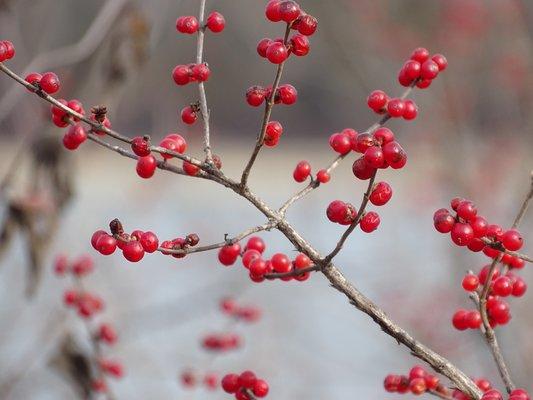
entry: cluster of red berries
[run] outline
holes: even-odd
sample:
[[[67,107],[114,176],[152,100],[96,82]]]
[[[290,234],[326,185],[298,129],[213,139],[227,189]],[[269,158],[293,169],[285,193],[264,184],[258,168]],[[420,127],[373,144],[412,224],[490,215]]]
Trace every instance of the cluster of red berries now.
[[[263,281],[267,278],[266,275],[273,273],[288,274],[280,279],[286,281],[294,280],[305,281],[310,277],[310,271],[298,275],[295,271],[307,268],[312,266],[312,261],[303,253],[298,254],[292,262],[287,255],[280,253],[276,253],[269,259],[263,259],[263,253],[267,247],[261,237],[253,236],[248,241],[242,252],[240,243],[229,244],[223,247],[219,250],[218,257],[220,263],[226,266],[233,265],[241,256],[243,266],[249,270],[249,276],[252,281],[258,283]]]
[[[519,231],[515,229],[504,231],[501,226],[494,224],[489,224],[486,219],[478,214],[477,208],[473,202],[460,198],[454,198],[451,202],[451,207],[455,214],[454,216],[449,210],[444,208],[437,210],[434,214],[434,225],[437,231],[441,233],[450,233],[452,241],[459,246],[466,246],[472,251],[477,252],[482,251],[490,257],[495,258],[500,255],[500,250],[518,251],[523,245],[523,240]],[[512,256],[507,255],[508,264],[512,264]],[[488,246],[483,239],[490,240],[492,243]]]
[[[185,252],[173,253],[168,250],[181,250],[186,251],[188,248],[196,246],[200,240],[197,234],[192,233],[183,238],[178,238],[171,240],[163,241],[160,245],[157,235],[150,231],[135,230],[129,234],[125,232],[122,225],[119,220],[115,219],[109,223],[111,233],[101,230],[95,231],[91,238],[91,243],[94,249],[104,255],[110,255],[114,253],[117,247],[122,251],[124,258],[131,262],[138,262],[143,258],[145,253],[153,253],[158,250],[163,254],[170,254],[176,258],[182,258],[186,256]]]
[[[417,87],[423,89],[429,87],[433,79],[437,77],[439,73],[445,70],[447,66],[447,59],[441,54],[435,54],[431,56],[427,49],[421,47],[414,50],[411,55],[409,60],[405,62],[398,74],[398,80],[401,85],[407,87],[415,83]]]
[[[178,65],[174,68],[172,72],[172,76],[174,81],[177,85],[185,85],[191,82],[204,82],[208,80],[211,73],[207,63],[195,64],[191,63],[186,65]]]
[[[189,389],[194,388],[199,381],[201,381],[207,389],[212,391],[217,389],[219,385],[219,379],[217,373],[210,372],[203,374],[198,373],[190,369],[187,369],[181,373],[181,382],[184,387]]]
[[[246,92],[246,99],[249,105],[256,107],[260,106],[265,100],[270,100],[272,96],[272,87],[253,86],[248,88]],[[278,104],[293,105],[297,100],[297,91],[292,85],[288,84],[283,84],[278,87],[273,97],[274,103]]]
[[[243,306],[238,304],[234,299],[228,297],[224,298],[220,301],[220,308],[223,313],[237,320],[249,323],[253,323],[258,321],[261,317],[261,309],[255,306]]]
[[[409,392],[416,395],[420,395],[428,391],[433,391],[444,395],[448,393],[448,389],[440,383],[439,378],[430,374],[421,366],[414,366],[409,372],[408,376],[402,375],[397,375],[389,374],[384,380],[384,387],[387,392],[404,394]]]
[[[342,225],[351,225],[356,219],[358,213],[355,207],[350,203],[344,202],[340,200],[334,200],[327,206],[326,213],[327,217],[331,222],[338,223]],[[380,217],[376,212],[370,211],[363,214],[359,222],[359,227],[363,232],[370,233],[376,230],[380,223]]]
[[[198,20],[195,16],[182,16],[176,19],[176,28],[178,32],[188,34],[193,34],[198,32],[199,30],[207,28],[214,33],[218,33],[223,31],[225,27],[225,19],[223,15],[218,12],[214,11],[210,13],[205,22],[205,27],[200,27],[200,24]]]
[[[81,284],[75,289],[69,289],[64,292],[63,299],[64,303],[68,307],[76,308],[78,314],[81,318],[88,319],[103,311],[104,303],[102,299],[98,296],[85,290]],[[56,259],[54,265],[54,272],[59,276],[65,276],[69,274],[75,278],[77,282],[84,276],[93,271],[94,267],[92,259],[88,256],[81,256],[71,261],[64,255],[59,255]],[[103,375],[119,378],[124,375],[124,369],[122,364],[117,361],[105,358],[97,360],[97,368],[101,373],[92,383],[92,389],[96,392],[107,392],[107,384]],[[113,345],[117,342],[118,338],[116,331],[112,325],[108,323],[100,323],[94,327],[91,337],[101,343],[109,346]]]
[[[222,379],[221,384],[224,391],[231,394],[235,394],[235,399],[240,400],[249,400],[252,398],[250,395],[261,398],[266,397],[269,391],[268,383],[264,380],[258,378],[254,372],[248,370],[238,374],[233,373],[225,375]]]
[[[3,62],[12,59],[15,55],[15,49],[11,41],[0,41],[0,62]]]
[[[418,114],[418,108],[415,102],[409,99],[405,100],[400,98],[390,98],[383,90],[375,90],[367,97],[367,104],[372,110],[378,114],[383,114],[388,113],[391,117],[396,118],[402,117],[406,120],[412,120],[416,118]]]
[[[298,30],[299,33],[295,34],[287,41],[283,38],[278,38],[273,40],[269,38],[265,38],[260,41],[257,46],[257,51],[260,56],[267,59],[274,64],[281,64],[292,54],[299,56],[304,56],[309,53],[310,47],[308,36],[312,35],[316,30],[318,24],[316,19],[310,15],[303,12],[295,1],[279,1],[273,0],[268,3],[266,9],[266,16],[270,21],[275,22],[284,21],[293,29]]]
[[[53,94],[59,91],[61,85],[58,77],[55,73],[51,72],[47,72],[41,75],[42,74],[34,72],[29,74],[25,77],[25,80],[36,88],[36,90],[41,90],[48,94]]]

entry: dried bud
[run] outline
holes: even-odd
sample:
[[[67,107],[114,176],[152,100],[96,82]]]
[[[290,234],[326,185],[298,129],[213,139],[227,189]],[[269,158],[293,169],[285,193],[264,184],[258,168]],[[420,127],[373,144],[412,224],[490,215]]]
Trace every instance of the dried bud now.
[[[193,247],[197,245],[199,243],[200,239],[198,235],[194,233],[187,235],[186,239],[186,243],[190,246]]]
[[[103,123],[106,117],[107,111],[107,110],[106,106],[100,105],[91,108],[91,112],[94,116],[95,120],[99,122],[99,123]]]
[[[119,220],[115,218],[115,219],[111,221],[109,225],[112,235],[122,235],[124,232],[123,226]]]

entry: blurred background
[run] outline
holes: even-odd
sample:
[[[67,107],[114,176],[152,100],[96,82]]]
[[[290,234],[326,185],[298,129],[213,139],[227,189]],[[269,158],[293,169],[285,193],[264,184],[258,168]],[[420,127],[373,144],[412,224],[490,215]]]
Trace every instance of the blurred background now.
[[[235,195],[212,183],[159,172],[148,182],[135,176],[135,163],[87,142],[74,155],[59,147],[62,132],[49,122],[49,107],[4,75],[0,76],[0,123],[3,230],[11,233],[0,250],[0,399],[71,399],[79,396],[56,364],[67,332],[82,342],[87,339],[77,317],[62,306],[62,292],[69,283],[52,275],[52,260],[60,252],[75,256],[87,253],[95,257],[96,271],[85,284],[107,301],[103,319],[116,325],[121,341],[107,353],[125,362],[126,377],[110,384],[118,399],[228,399],[220,390],[184,389],[177,377],[186,368],[224,373],[252,369],[270,383],[272,399],[397,398],[384,392],[381,379],[388,373],[406,373],[416,361],[364,315],[356,311],[318,273],[306,282],[251,282],[240,264],[226,269],[216,261],[216,253],[203,253],[180,260],[149,254],[139,264],[129,264],[118,254],[103,258],[90,247],[89,236],[118,216],[128,229],[154,230],[161,238],[172,238],[196,231],[205,245],[263,222],[262,216]],[[377,119],[365,104],[369,91],[379,88],[394,96],[403,92],[395,77],[414,47],[423,46],[447,56],[450,67],[427,89],[412,94],[421,111],[415,122],[394,121],[390,124],[410,158],[402,171],[388,170],[379,175],[394,187],[392,202],[379,210],[382,222],[377,232],[367,235],[357,229],[336,261],[349,279],[415,336],[456,363],[473,377],[485,376],[501,387],[492,358],[478,333],[454,331],[449,320],[458,307],[472,307],[459,284],[465,270],[483,267],[487,257],[461,250],[432,228],[432,213],[458,195],[472,199],[489,221],[510,226],[527,190],[533,163],[532,63],[533,3],[528,1],[436,0],[341,0],[333,2],[301,0],[301,7],[320,20],[308,57],[289,59],[282,81],[298,88],[299,100],[293,107],[276,107],[272,118],[283,122],[284,134],[278,148],[263,150],[250,178],[251,187],[270,204],[279,205],[301,186],[291,179],[295,163],[306,158],[316,172],[335,157],[328,145],[329,135],[349,126],[362,132]],[[14,42],[18,54],[8,65],[18,73],[54,70],[63,81],[60,97],[81,99],[87,111],[92,105],[107,104],[114,129],[130,136],[149,134],[156,140],[173,131],[186,136],[191,154],[201,155],[201,123],[185,127],[178,114],[182,107],[198,99],[195,85],[177,88],[169,74],[175,65],[194,61],[196,39],[175,32],[175,19],[181,15],[197,15],[199,0],[39,0],[0,0],[0,39]],[[207,86],[215,152],[222,157],[224,172],[235,177],[242,171],[260,127],[261,110],[249,107],[244,100],[245,89],[254,84],[269,85],[274,77],[274,67],[255,53],[260,38],[281,36],[283,28],[264,19],[264,0],[208,0],[208,11],[217,10],[225,16],[228,25],[222,35],[207,34],[205,57],[213,72]],[[329,223],[324,214],[328,203],[336,198],[358,204],[365,185],[351,175],[352,155],[335,173],[331,182],[290,209],[288,219],[323,253],[334,247],[343,227]],[[533,367],[531,293],[512,301],[513,322],[497,332],[517,385],[529,388]],[[218,312],[218,300],[226,295],[263,309],[258,324],[231,327],[242,335],[245,345],[235,352],[212,359],[199,345],[204,334],[227,329],[227,319]],[[277,233],[266,233],[267,253],[293,251],[292,246]],[[533,237],[531,212],[520,228],[527,239]],[[36,214],[40,232],[36,233],[24,223]],[[531,255],[533,248],[527,240],[523,251]],[[528,266],[522,272],[528,281],[532,276]]]

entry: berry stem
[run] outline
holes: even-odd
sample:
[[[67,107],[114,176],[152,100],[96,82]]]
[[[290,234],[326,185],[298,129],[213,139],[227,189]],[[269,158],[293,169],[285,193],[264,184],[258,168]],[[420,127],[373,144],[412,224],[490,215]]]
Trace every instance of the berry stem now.
[[[200,110],[203,122],[203,132],[204,150],[206,158],[206,163],[213,166],[213,161],[210,140],[210,131],[209,112],[204,84],[204,82],[199,82],[198,86],[199,90],[200,104]],[[203,55],[205,32],[205,10],[206,0],[201,0],[198,20],[201,28],[198,31],[197,47],[196,64],[203,64]]]
[[[487,309],[487,298],[491,284],[493,275],[498,265],[502,259],[504,254],[502,251],[496,259],[491,263],[485,284],[479,297],[479,308],[484,329],[484,335],[498,368],[501,377],[508,393],[511,393],[516,387],[512,379],[507,365],[504,358],[495,333],[490,324]],[[529,190],[515,219],[512,228],[513,229],[517,228],[525,215],[532,197],[533,197],[533,177],[532,177]]]
[[[255,147],[249,160],[242,174],[240,185],[243,190],[246,187],[249,175],[255,161],[264,143],[264,140],[267,128],[275,101],[275,97],[282,75],[284,66],[286,61],[282,61],[278,66],[274,82],[272,85],[271,94],[267,100],[266,103],[261,129],[256,141]],[[286,46],[291,29],[291,25],[287,23],[287,25],[284,37],[284,43]]]

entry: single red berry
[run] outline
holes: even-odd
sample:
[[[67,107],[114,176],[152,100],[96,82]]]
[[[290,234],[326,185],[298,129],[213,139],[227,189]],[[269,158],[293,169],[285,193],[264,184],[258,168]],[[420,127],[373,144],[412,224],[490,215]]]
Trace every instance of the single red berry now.
[[[425,379],[421,378],[416,378],[412,380],[411,380],[409,384],[409,389],[413,394],[418,395],[422,394],[427,390],[426,386]]]
[[[193,16],[181,16],[183,17],[179,17],[176,21],[176,28],[178,32],[183,33],[189,34],[193,34],[197,32],[199,28],[199,23],[197,18]]]
[[[382,109],[386,106],[388,99],[388,95],[387,97],[386,93],[380,90],[376,90],[372,92],[371,92],[367,99],[367,103],[369,107],[373,110],[377,112]]]
[[[289,54],[287,49],[284,43],[272,42],[267,49],[266,54],[267,59],[271,62],[275,64],[280,64],[287,59]]]
[[[330,180],[330,174],[324,169],[322,169],[318,171],[316,177],[317,181],[323,184],[329,182]]]
[[[394,169],[400,169],[404,167],[407,161],[407,155],[403,148],[402,148],[400,144],[394,141],[388,143],[382,147],[385,162],[389,165]]]
[[[494,294],[501,297],[506,297],[512,294],[513,290],[513,285],[510,278],[506,276],[501,276],[499,277],[493,281],[492,286],[491,286],[493,294]]]
[[[515,281],[513,283],[512,295],[516,297],[520,297],[524,295],[526,293],[527,289],[527,285],[523,279],[519,277],[517,277]]]
[[[256,107],[260,105],[264,102],[266,94],[265,89],[259,86],[251,86],[246,92],[246,99],[249,105]]]
[[[256,258],[249,264],[249,268],[251,276],[256,277],[256,278],[263,277],[268,270],[268,265],[266,261],[261,259],[262,258]],[[255,252],[255,250],[248,250],[251,251]]]
[[[519,231],[515,229],[510,229],[503,234],[501,240],[503,245],[507,250],[514,251],[518,251],[523,245],[523,240]]]
[[[340,200],[335,200],[330,203],[326,211],[326,215],[331,222],[338,223],[345,219],[347,212],[347,207],[346,203]]]
[[[242,260],[241,260],[245,268],[249,269],[251,263],[257,259],[261,259],[261,254],[259,251],[252,249],[248,249],[250,250],[245,250],[242,256]]]
[[[144,157],[150,155],[150,146],[149,142],[142,137],[139,136],[132,139],[131,146],[132,149],[135,154],[140,157]]]
[[[429,59],[429,52],[427,49],[420,47],[421,48],[416,48],[412,53],[410,57],[411,60],[414,60],[420,62],[418,63],[422,63]]]
[[[297,56],[304,56],[308,54],[310,50],[310,46],[309,39],[305,36],[301,34],[296,34],[290,39],[291,49],[292,53],[296,55]]]
[[[42,78],[42,75],[38,73],[30,73],[25,77],[25,81],[29,83],[34,86],[38,86]]]
[[[370,194],[369,199],[371,203],[377,206],[381,206],[386,204],[391,198],[393,193],[391,187],[388,183],[384,182],[379,182],[375,184]]]
[[[260,40],[257,46],[257,51],[260,56],[264,58],[266,58],[266,54],[268,47],[274,42],[269,38],[262,38],[264,39]]]
[[[390,129],[385,127],[382,127],[377,129],[374,133],[374,141],[383,146],[388,143],[393,142],[395,138],[394,134]]]
[[[423,367],[417,365],[417,366],[412,367],[409,373],[409,378],[410,380],[418,378],[425,378],[427,374]]]
[[[458,216],[463,219],[467,221],[469,221],[474,220],[477,214],[477,208],[473,202],[466,200],[464,200],[459,203],[456,209],[457,213]]]
[[[98,333],[98,339],[110,345],[114,344],[118,340],[118,336],[115,330],[111,325],[103,323],[102,325],[101,323]]]
[[[365,152],[363,157],[368,166],[375,169],[378,168],[382,167],[384,162],[384,157],[383,152],[381,148],[377,146],[373,146],[368,148]]]
[[[139,240],[145,252],[150,253],[152,253],[156,251],[159,245],[159,241],[157,236],[152,232],[148,231],[143,233],[142,234]]]
[[[355,160],[352,166],[352,171],[355,176],[359,179],[363,180],[367,180],[371,178],[376,172],[376,169],[367,164],[364,158],[365,157],[362,157],[356,160]]]
[[[295,22],[298,32],[304,35],[309,36],[313,35],[317,28],[318,22],[316,18],[308,14],[302,14]]]
[[[275,253],[272,257],[270,261],[274,270],[275,271],[279,273],[286,273],[290,271],[292,266],[290,259],[284,254],[280,253]]]
[[[405,104],[403,100],[399,98],[395,98],[390,100],[387,104],[387,111],[391,117],[395,118],[400,117],[403,115],[405,108]]]
[[[374,145],[375,145],[375,141],[374,137],[370,134],[366,133],[358,134],[355,138],[351,138],[351,141],[352,149],[360,153],[364,153],[368,148]],[[354,141],[355,139],[355,143],[354,145]]]
[[[376,230],[380,223],[380,219],[379,215],[375,212],[370,212],[366,213],[362,218],[359,224],[360,227],[362,231],[368,233],[372,232]]]
[[[40,80],[39,84],[41,89],[45,92],[49,94],[53,94],[59,91],[60,87],[60,83],[59,79],[55,73],[51,72],[48,72],[43,74],[41,79]]]
[[[240,387],[239,380],[239,376],[236,374],[227,374],[222,378],[221,385],[224,391],[228,393],[235,393]]]
[[[290,0],[281,1],[279,5],[279,13],[282,20],[288,23],[295,21],[300,15],[301,11],[299,5],[294,1]]]
[[[467,274],[464,278],[463,277],[462,286],[466,291],[471,292],[476,290],[479,286],[479,279],[476,275],[472,274]]]
[[[261,254],[263,253],[266,247],[265,243],[263,239],[257,236],[252,236],[248,241],[245,247],[245,250],[255,250]]]
[[[186,174],[190,176],[196,176],[200,172],[200,168],[197,166],[193,164],[186,161],[183,161],[183,169]]]
[[[459,246],[467,246],[474,237],[473,228],[467,223],[455,223],[451,231],[451,237],[453,242]]]
[[[441,54],[436,54],[431,57],[431,59],[438,65],[439,71],[442,71],[446,69],[448,63],[446,58]]]
[[[503,396],[502,395],[499,391],[494,389],[490,389],[482,395],[481,400],[503,400]]]
[[[347,135],[340,133],[335,133],[330,136],[329,140],[329,144],[334,151],[342,155],[346,154],[351,151],[351,143],[350,139]]]
[[[65,147],[70,150],[74,150],[78,148],[80,144],[86,141],[87,137],[87,134],[83,126],[77,124],[70,127],[68,131],[63,138],[63,143]]]
[[[415,102],[411,100],[405,100],[404,103],[404,110],[402,116],[405,120],[412,120],[416,118],[418,114],[418,108]]]
[[[204,82],[208,80],[210,76],[211,73],[209,68],[207,64],[206,63],[202,63],[200,64],[195,64],[191,69],[191,75],[193,79],[199,82]]]
[[[129,242],[124,246],[123,250],[123,254],[126,259],[131,262],[137,262],[141,260],[144,256],[145,251],[143,247],[139,241],[135,240]]]
[[[198,117],[198,116],[194,108],[190,106],[187,106],[182,109],[180,114],[181,114],[182,121],[187,124],[193,124],[197,121]]]
[[[110,235],[104,234],[99,237],[96,243],[97,250],[103,255],[108,255],[113,254],[116,249],[117,245],[117,241],[114,237]]]
[[[286,85],[281,85],[279,88],[279,94],[281,101],[283,104],[288,105],[294,104],[297,100],[297,91],[293,86],[289,84],[284,84]]]
[[[149,156],[140,157],[137,162],[136,169],[137,174],[142,178],[146,179],[151,178],[154,174],[157,167],[157,161],[153,155],[147,155]]]
[[[467,325],[469,329],[479,329],[482,323],[482,319],[480,313],[476,310],[472,310],[467,313],[465,317],[465,322]]]
[[[225,266],[229,266],[234,264],[240,254],[241,247],[238,242],[234,244],[225,246],[220,249],[218,256],[219,261]]]
[[[174,69],[173,68],[172,75],[174,82],[178,85],[185,85],[189,83],[191,79],[190,74],[190,70],[188,66],[182,65],[177,65]]]
[[[252,391],[255,396],[260,398],[265,397],[266,397],[269,391],[269,387],[266,381],[265,381],[261,379],[257,379],[254,384]]]
[[[240,387],[241,387],[249,389],[253,389],[254,386],[257,379],[256,375],[251,371],[245,371],[240,374],[238,379]]]
[[[421,66],[420,62],[413,60],[409,60],[404,64],[403,68],[405,75],[412,81],[419,78],[421,73]]]
[[[488,223],[485,218],[484,218],[480,216],[476,215],[477,216],[469,221],[469,222],[474,232],[474,236],[477,238],[480,238],[486,235],[488,227]]]
[[[280,5],[281,1],[282,0],[272,0],[267,4],[265,12],[267,19],[268,19],[273,22],[277,22],[281,21]]]
[[[398,388],[400,384],[401,378],[400,376],[390,374],[385,377],[383,384],[385,390],[392,393],[398,391]]]
[[[439,67],[437,63],[435,61],[431,60],[427,60],[421,64],[420,77],[424,80],[432,80],[436,78],[439,72]]]
[[[293,173],[293,177],[296,182],[303,182],[310,176],[311,172],[311,165],[306,161],[302,161],[297,164],[297,165]]]
[[[460,309],[453,315],[452,322],[453,326],[458,330],[462,331],[468,329],[468,325],[466,317],[467,317],[468,313],[468,311],[461,309]]]
[[[211,30],[212,32],[217,33],[221,32],[224,30],[226,22],[224,16],[220,13],[215,11],[210,13],[207,19],[206,24],[207,28]]]

